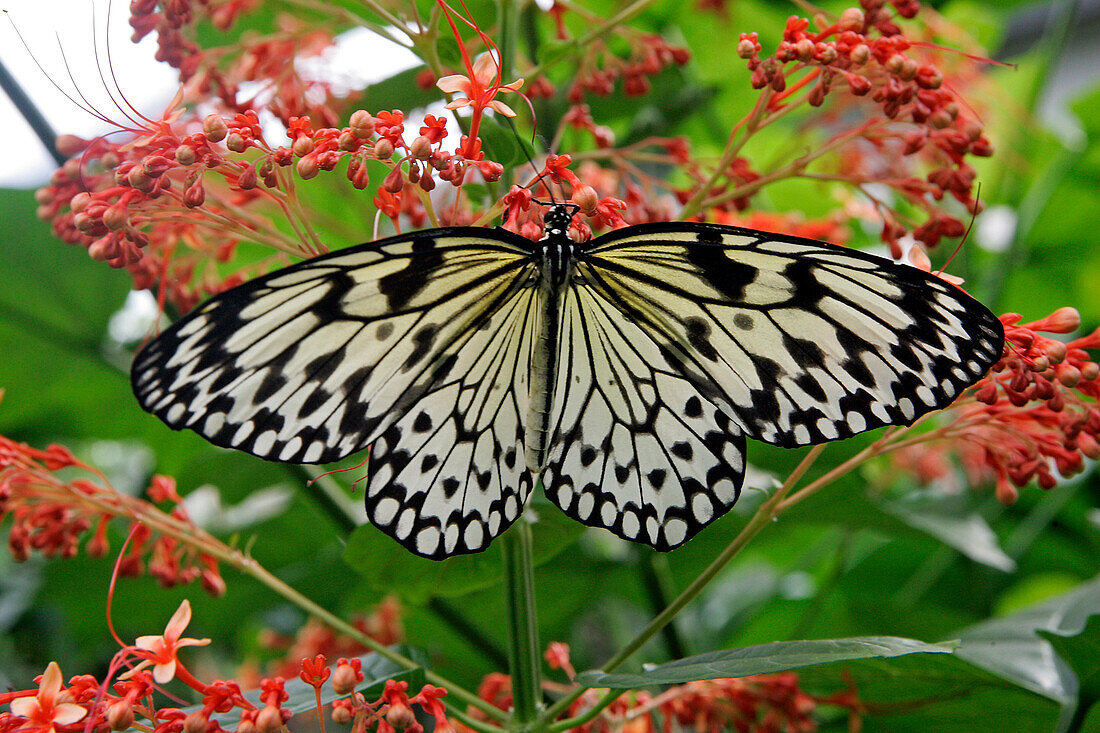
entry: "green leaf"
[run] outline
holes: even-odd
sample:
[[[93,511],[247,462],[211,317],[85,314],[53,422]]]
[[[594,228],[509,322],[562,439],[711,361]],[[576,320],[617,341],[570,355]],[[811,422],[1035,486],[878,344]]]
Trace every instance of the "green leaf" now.
[[[416,556],[372,526],[359,527],[349,538],[344,560],[365,578],[371,587],[383,592],[397,592],[406,602],[419,604],[432,596],[454,597],[499,584],[503,579],[500,553],[494,548],[478,554],[456,556],[441,561],[429,560]],[[538,566],[554,557],[581,534],[583,526],[547,503],[531,501],[525,511],[529,515],[537,512],[538,518],[534,525],[534,565]]]
[[[650,668],[638,674],[618,673],[607,674],[597,670],[581,673],[577,679],[582,685],[623,689],[658,684],[678,684],[696,680],[746,676],[779,672],[832,662],[873,658],[886,658],[919,653],[951,654],[955,646],[951,643],[930,644],[910,639],[886,636],[870,636],[855,638],[781,642],[713,652],[690,657]]]
[[[983,516],[970,505],[969,495],[949,496],[928,491],[909,491],[902,498],[881,501],[880,506],[883,511],[899,519],[907,525],[931,535],[975,561],[1004,572],[1012,572],[1016,567],[1016,562],[1001,549],[997,537]]]
[[[1075,705],[1079,687],[1077,678],[1072,669],[1060,660],[1050,643],[1036,634],[1041,631],[1062,636],[1076,636],[1086,628],[1088,618],[1100,609],[1100,575],[1065,595],[1008,616],[983,622],[970,627],[960,634],[961,645],[955,654],[967,661],[1016,684],[1068,706]]]
[[[1100,698],[1100,615],[1092,615],[1087,621],[1084,629],[1077,633],[1059,633],[1043,630],[1036,631],[1038,635],[1049,642],[1062,661],[1070,667],[1077,678],[1078,688],[1076,704],[1066,706],[1059,731],[1074,730],[1072,725],[1075,720],[1083,720],[1088,711]]]

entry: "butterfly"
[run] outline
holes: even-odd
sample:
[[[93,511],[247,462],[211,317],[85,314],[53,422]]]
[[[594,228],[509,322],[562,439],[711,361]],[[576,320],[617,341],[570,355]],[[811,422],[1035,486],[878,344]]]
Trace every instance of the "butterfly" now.
[[[675,549],[731,508],[742,489],[747,437],[790,448],[840,439],[882,426],[907,424],[950,403],[1001,358],[1004,330],[992,312],[958,288],[917,268],[823,242],[707,223],[654,223],[620,228],[581,244],[567,235],[576,205],[550,205],[543,238],[537,242],[499,228],[450,227],[417,231],[325,254],[267,274],[215,296],[166,329],[134,357],[131,383],[141,406],[175,429],[190,428],[214,444],[284,463],[329,463],[371,446],[365,502],[372,523],[417,555],[437,559],[481,550],[516,521],[540,477],[548,499],[573,519],[661,550]]]

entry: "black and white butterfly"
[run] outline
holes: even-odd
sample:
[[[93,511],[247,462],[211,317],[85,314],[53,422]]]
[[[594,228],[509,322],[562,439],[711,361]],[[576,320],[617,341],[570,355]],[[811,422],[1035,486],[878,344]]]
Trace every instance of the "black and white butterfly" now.
[[[141,405],[175,429],[190,428],[213,443],[276,461],[326,464],[371,446],[366,503],[369,520],[414,553],[435,559],[482,550],[517,519],[539,477],[550,500],[575,520],[663,550],[675,549],[728,510],[738,498],[744,476],[746,436],[787,447],[840,439],[884,425],[909,424],[922,414],[946,406],[1002,356],[1003,328],[991,312],[957,287],[915,268],[822,242],[705,223],[663,223],[624,227],[581,244],[566,235],[576,207],[556,204],[547,212],[545,237],[536,243],[506,230],[458,227],[418,231],[327,254],[263,276],[215,297],[174,324],[137,355],[132,368],[132,385]]]

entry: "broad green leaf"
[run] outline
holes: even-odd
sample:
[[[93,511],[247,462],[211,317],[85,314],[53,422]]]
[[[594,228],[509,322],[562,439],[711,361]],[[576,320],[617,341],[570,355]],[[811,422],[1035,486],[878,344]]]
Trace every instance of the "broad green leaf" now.
[[[1085,628],[1078,633],[1061,633],[1039,630],[1037,634],[1048,641],[1063,662],[1069,666],[1078,679],[1078,697],[1075,705],[1066,705],[1059,732],[1071,730],[1071,725],[1075,718],[1083,718],[1100,698],[1100,615],[1091,615],[1086,623]],[[1100,614],[1100,608],[1096,608],[1097,613]]]
[[[914,490],[897,499],[880,501],[880,506],[883,511],[899,519],[909,526],[929,534],[959,551],[971,559],[1001,571],[1010,572],[1016,568],[1016,562],[1002,550],[996,536],[983,516],[973,508],[969,496],[949,496]]]
[[[1073,704],[1079,692],[1078,680],[1072,670],[1061,661],[1049,642],[1037,636],[1038,631],[1073,636],[1081,633],[1085,628],[1088,618],[1100,609],[1100,576],[1083,584],[1070,593],[1008,616],[979,623],[961,632],[958,656],[1003,678],[1065,705]]]
[[[919,653],[950,654],[956,645],[950,643],[930,644],[906,638],[883,636],[782,642],[707,653],[656,666],[639,673],[604,673],[598,670],[578,674],[578,682],[591,687],[630,688],[658,684],[679,684],[695,680],[745,676],[780,672],[798,668],[835,662],[879,657],[886,658]]]

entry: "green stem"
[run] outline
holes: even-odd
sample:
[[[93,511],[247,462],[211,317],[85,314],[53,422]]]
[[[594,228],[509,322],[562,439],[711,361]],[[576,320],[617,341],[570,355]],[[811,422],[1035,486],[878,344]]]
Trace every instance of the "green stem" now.
[[[504,585],[506,597],[510,666],[513,700],[512,729],[527,728],[538,716],[540,695],[540,657],[533,580],[532,545],[532,532],[529,524],[521,520],[500,538],[504,561]]]
[[[658,612],[667,606],[671,595],[670,591],[673,587],[666,555],[646,552],[643,556],[639,565],[642,585],[653,611]],[[687,656],[686,647],[674,623],[670,623],[662,631],[666,648],[670,658],[677,659]]]

